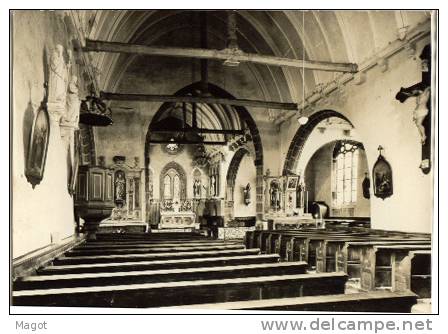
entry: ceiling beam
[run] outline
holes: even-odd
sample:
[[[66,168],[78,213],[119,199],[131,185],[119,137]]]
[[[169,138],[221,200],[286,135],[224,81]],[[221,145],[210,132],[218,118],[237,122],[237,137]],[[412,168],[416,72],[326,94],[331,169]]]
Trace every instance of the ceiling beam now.
[[[221,98],[208,96],[186,96],[164,95],[142,94],[130,94],[106,92],[100,91],[100,98],[104,100],[129,101],[154,102],[190,103],[195,103],[216,104],[237,106],[274,109],[291,110],[297,111],[299,106],[295,103],[288,103],[269,101]]]
[[[238,49],[232,49],[228,48],[223,50],[196,48],[165,47],[161,46],[152,46],[126,43],[105,41],[86,39],[86,45],[83,50],[89,52],[103,52],[122,53],[137,54],[155,56],[162,56],[186,58],[213,59],[217,60],[241,62],[248,62],[274,66],[290,67],[324,71],[357,73],[357,64],[351,63],[342,63],[318,61],[295,59],[264,55],[246,53]]]

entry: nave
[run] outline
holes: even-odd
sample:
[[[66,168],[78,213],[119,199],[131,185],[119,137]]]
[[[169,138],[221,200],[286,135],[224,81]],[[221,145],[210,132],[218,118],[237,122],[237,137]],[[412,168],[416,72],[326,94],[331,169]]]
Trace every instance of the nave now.
[[[98,234],[96,240],[84,242],[58,257],[49,265],[42,267],[33,275],[17,279],[14,283],[13,304],[24,306],[57,306],[137,308],[170,307],[194,309],[320,311],[369,312],[390,312],[407,313],[418,304],[430,297],[431,289],[430,285],[431,245],[430,236],[423,234],[398,233],[393,234],[375,230],[331,226],[326,229],[315,229],[247,232],[244,245],[241,241],[220,241],[195,233],[103,234]]]
[[[10,229],[11,303],[14,312],[28,311],[25,306],[47,306],[96,307],[106,314],[110,308],[172,308],[203,309],[429,313],[436,309],[437,275],[437,215],[435,211],[434,180],[438,180],[437,121],[437,10],[96,10],[11,10],[11,173],[12,201]]]

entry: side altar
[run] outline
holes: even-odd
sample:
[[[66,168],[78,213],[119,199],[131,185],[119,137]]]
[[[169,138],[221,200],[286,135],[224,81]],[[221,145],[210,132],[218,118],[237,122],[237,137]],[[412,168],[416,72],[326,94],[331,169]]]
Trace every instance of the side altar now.
[[[193,210],[192,200],[186,200],[178,202],[179,201],[174,202],[171,200],[165,200],[162,204],[160,214],[160,220],[158,225],[158,229],[185,229],[196,230],[200,228],[200,224],[196,221],[196,215]]]
[[[149,230],[149,224],[143,220],[144,215],[142,211],[141,198],[143,197],[141,193],[142,188],[142,179],[143,169],[139,167],[139,162],[138,158],[134,158],[134,165],[127,165],[125,156],[116,156],[113,158],[114,164],[110,167],[113,171],[114,177],[114,197],[115,207],[112,209],[110,217],[102,220],[98,226],[98,233],[147,233]]]
[[[298,229],[317,226],[317,220],[313,217],[309,211],[309,204],[308,191],[302,174],[294,174],[279,176],[271,176],[269,169],[264,177],[265,185],[264,184],[265,193],[265,219],[268,223],[266,228],[273,229]]]
[[[127,209],[123,207],[123,205],[119,203],[116,207],[112,209],[111,216],[101,221],[98,227],[97,233],[147,233],[149,230],[149,224],[143,221],[134,215],[128,213]]]

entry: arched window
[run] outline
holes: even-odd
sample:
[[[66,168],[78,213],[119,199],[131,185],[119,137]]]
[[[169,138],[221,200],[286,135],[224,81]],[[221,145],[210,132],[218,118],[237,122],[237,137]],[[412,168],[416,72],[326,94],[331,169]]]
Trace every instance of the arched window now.
[[[171,200],[175,202],[180,202],[186,199],[186,182],[185,173],[181,166],[176,163],[172,162],[166,165],[161,172],[160,177],[160,194],[162,200]]]
[[[362,146],[361,144],[354,142],[348,142],[345,141],[337,143],[333,152],[333,196],[334,204],[339,207],[355,203],[357,198],[358,170],[358,162],[359,150]]]

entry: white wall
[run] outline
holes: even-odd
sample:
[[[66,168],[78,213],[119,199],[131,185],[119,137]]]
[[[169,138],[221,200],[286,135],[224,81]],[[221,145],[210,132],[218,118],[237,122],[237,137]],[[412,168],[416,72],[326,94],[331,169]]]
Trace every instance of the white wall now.
[[[29,133],[37,107],[42,101],[44,97],[43,85],[45,80],[44,50],[47,46],[50,50],[57,44],[68,45],[68,38],[64,33],[66,29],[60,16],[56,12],[22,11],[15,11],[12,19],[13,29],[13,72],[12,99],[13,117],[12,121],[13,131],[12,137],[13,147],[12,155],[13,159],[12,177],[13,195],[12,219],[13,247],[12,254],[14,258],[57,241],[74,233],[74,226],[73,201],[67,190],[67,176],[66,157],[61,138],[57,128],[50,130],[50,139],[43,179],[34,189],[25,177],[25,153],[28,147]]]

